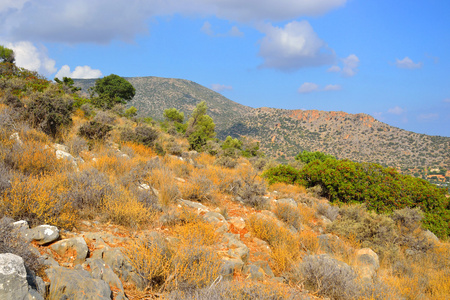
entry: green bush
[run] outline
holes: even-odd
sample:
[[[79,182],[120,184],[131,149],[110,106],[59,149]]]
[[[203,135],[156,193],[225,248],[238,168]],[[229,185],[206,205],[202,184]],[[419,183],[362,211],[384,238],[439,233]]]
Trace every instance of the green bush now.
[[[287,165],[278,165],[277,167],[271,168],[267,170],[263,173],[263,178],[264,176],[267,180],[269,184],[279,183],[278,182],[289,184],[294,184],[298,181],[299,177],[300,171],[291,166]]]
[[[322,186],[322,195],[333,202],[344,203],[364,203],[368,209],[383,213],[389,213],[395,210],[407,207],[419,207],[424,213],[423,225],[440,237],[447,237],[450,233],[450,221],[449,200],[446,196],[446,190],[435,186],[424,180],[400,174],[394,168],[385,168],[379,165],[371,163],[358,163],[346,160],[336,160],[328,159],[324,161],[315,160],[299,171],[297,182],[309,187]]]

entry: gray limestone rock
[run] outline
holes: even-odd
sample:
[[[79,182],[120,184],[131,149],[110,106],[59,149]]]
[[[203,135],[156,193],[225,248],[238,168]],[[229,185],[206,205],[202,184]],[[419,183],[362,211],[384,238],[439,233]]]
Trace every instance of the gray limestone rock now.
[[[56,253],[62,256],[66,254],[66,252],[71,251],[75,251],[76,255],[74,260],[74,264],[80,264],[84,262],[89,252],[88,247],[83,237],[77,237],[73,238],[65,239],[52,244],[51,247]]]
[[[109,285],[103,280],[94,278],[86,271],[80,268],[77,268],[72,270],[61,267],[54,268],[46,269],[46,273],[50,281],[50,291],[48,297],[49,300],[71,299],[96,300],[110,300],[112,295]]]
[[[28,295],[29,289],[27,279],[27,273],[25,268],[23,259],[19,256],[9,253],[0,254],[0,299],[23,299]]]
[[[57,227],[48,225],[41,225],[39,226],[38,226],[28,230],[25,235],[25,238],[30,241],[34,240],[38,242],[38,244],[43,245],[50,243],[58,239],[60,235],[59,234],[59,230]]]

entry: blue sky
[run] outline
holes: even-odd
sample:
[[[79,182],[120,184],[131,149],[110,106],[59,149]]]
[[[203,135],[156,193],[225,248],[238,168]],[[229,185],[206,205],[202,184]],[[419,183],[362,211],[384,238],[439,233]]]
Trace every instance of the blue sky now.
[[[433,135],[450,136],[450,0],[387,1],[343,0],[131,0],[124,1],[104,0],[0,0],[0,43],[15,50],[17,64],[40,72],[49,78],[68,76],[76,78],[96,78],[114,73],[123,76],[156,76],[188,79],[215,90],[232,100],[253,107],[272,107],[290,109],[312,109],[370,114],[381,121],[406,130]]]

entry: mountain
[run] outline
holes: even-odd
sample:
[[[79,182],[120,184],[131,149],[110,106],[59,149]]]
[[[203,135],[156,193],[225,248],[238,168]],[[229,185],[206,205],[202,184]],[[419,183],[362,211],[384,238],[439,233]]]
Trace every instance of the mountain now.
[[[302,150],[326,152],[340,158],[345,158],[355,161],[374,162],[403,169],[439,166],[450,169],[450,138],[420,134],[396,128],[381,122],[366,114],[350,114],[343,112],[331,112],[312,110],[290,110],[270,108],[251,108],[232,101],[213,91],[189,80],[152,77],[132,77],[127,79],[136,89],[136,95],[127,105],[137,107],[139,114],[160,120],[165,109],[174,107],[184,112],[187,118],[198,103],[203,100],[208,104],[208,114],[215,120],[218,137],[222,139],[229,135],[233,137],[247,136],[259,141],[262,149],[271,156],[281,160],[292,158]],[[96,80],[89,79],[85,80],[77,79],[74,84],[86,90],[94,84]]]

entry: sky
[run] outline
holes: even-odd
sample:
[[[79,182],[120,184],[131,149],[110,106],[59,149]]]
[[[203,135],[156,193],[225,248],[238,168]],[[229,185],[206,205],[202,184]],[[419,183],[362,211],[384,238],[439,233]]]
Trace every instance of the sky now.
[[[366,113],[387,124],[414,132],[450,137],[450,0],[177,0],[0,0],[0,44],[15,50],[17,65],[39,72],[51,80],[55,77],[94,78],[115,74],[126,77],[151,76],[187,79],[217,91],[233,101],[252,107],[270,107],[288,109],[312,109],[353,113]]]

